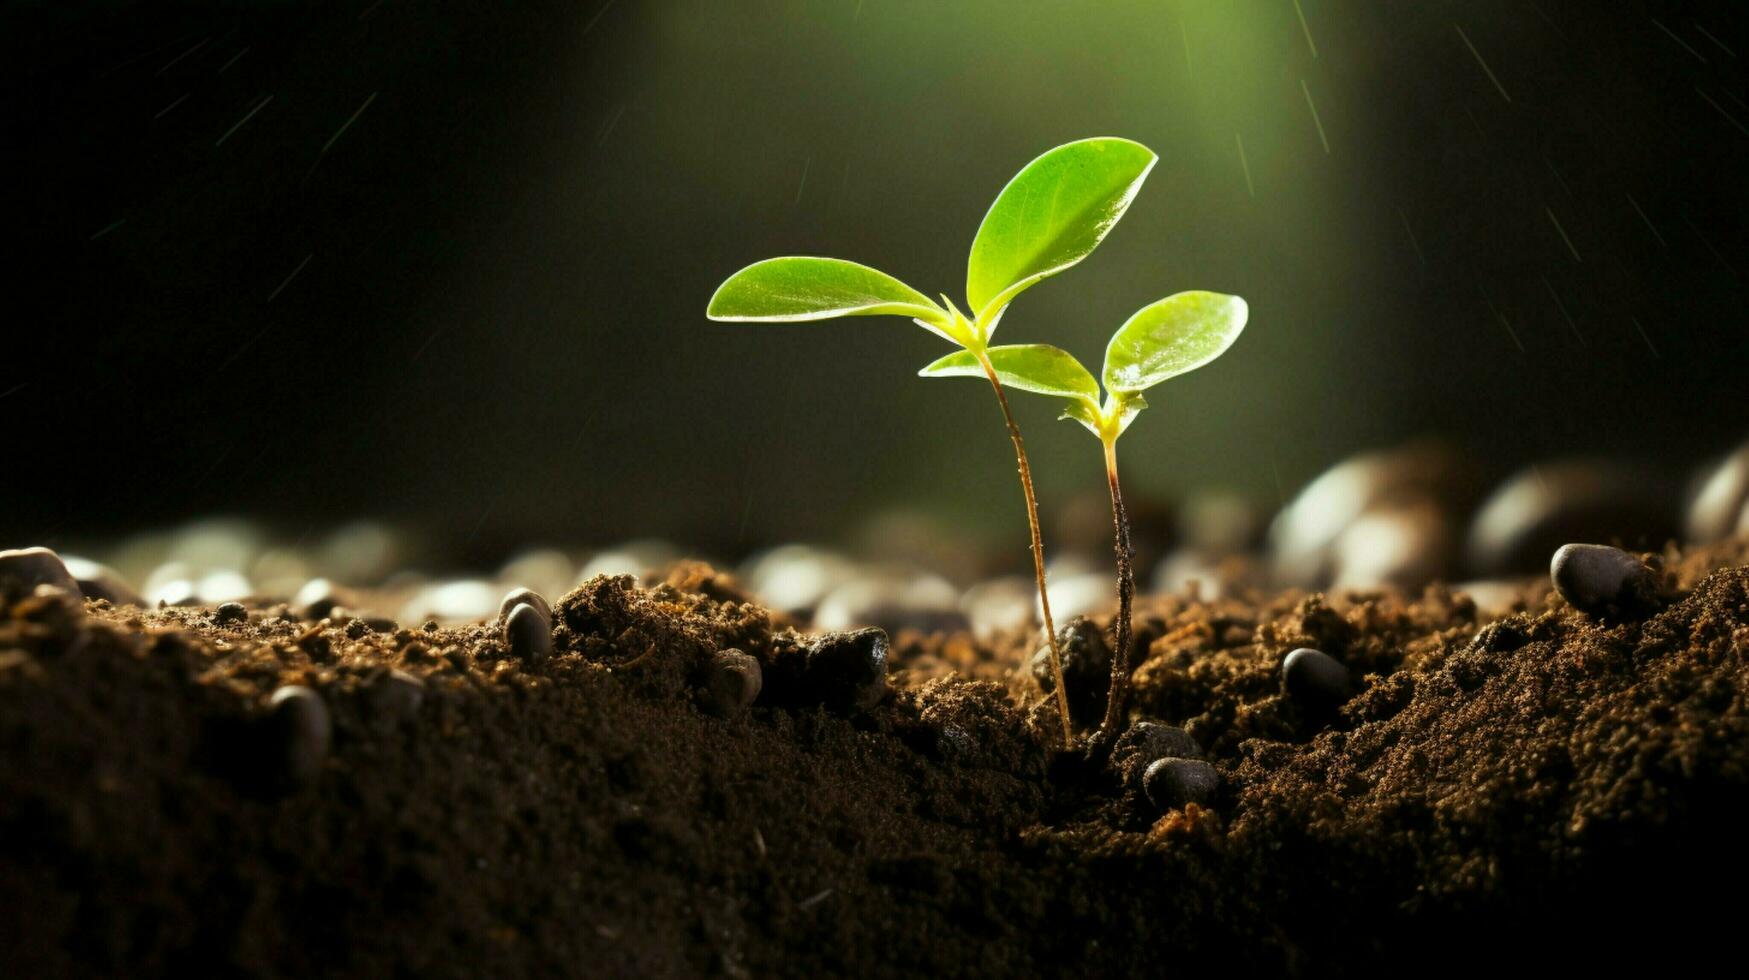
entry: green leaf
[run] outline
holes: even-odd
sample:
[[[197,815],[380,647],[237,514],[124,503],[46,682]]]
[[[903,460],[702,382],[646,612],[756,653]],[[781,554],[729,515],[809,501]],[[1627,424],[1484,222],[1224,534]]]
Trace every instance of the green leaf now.
[[[986,351],[1001,383],[1005,386],[1019,390],[1097,403],[1099,388],[1093,376],[1069,353],[1050,345],[1035,344],[990,347]],[[984,371],[975,354],[969,351],[959,351],[937,360],[918,372],[923,377],[984,377]]]
[[[1139,392],[1175,376],[1191,371],[1219,357],[1237,338],[1246,324],[1249,309],[1242,297],[1191,290],[1168,297],[1139,310],[1114,334],[1107,349],[1103,375],[1106,388],[1115,393]]]
[[[951,324],[951,317],[927,297],[889,275],[863,265],[838,259],[813,257],[780,257],[757,262],[735,273],[720,285],[708,303],[707,316],[718,321],[808,321],[842,316],[891,314],[917,318],[938,325]]]
[[[1158,156],[1133,140],[1096,137],[1059,146],[1034,159],[1007,184],[985,216],[972,247],[968,269],[967,296],[979,324],[1008,304],[1018,293],[1042,279],[1075,265],[1093,251],[1123,214]]]

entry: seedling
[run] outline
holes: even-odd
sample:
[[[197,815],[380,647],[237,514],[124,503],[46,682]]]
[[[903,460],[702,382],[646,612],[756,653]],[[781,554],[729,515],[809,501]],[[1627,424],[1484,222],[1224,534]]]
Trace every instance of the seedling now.
[[[1140,309],[1115,332],[1107,347],[1103,370],[1104,392],[1086,368],[1070,354],[1051,345],[1017,345],[986,347],[976,356],[964,351],[946,356],[921,370],[925,377],[977,376],[993,369],[1003,386],[1065,399],[1064,418],[1079,422],[1101,440],[1113,512],[1119,603],[1109,695],[1098,739],[1114,738],[1122,725],[1130,675],[1131,619],[1134,579],[1130,528],[1120,486],[1115,443],[1146,404],[1142,391],[1204,365],[1221,355],[1237,338],[1247,322],[1248,306],[1240,297],[1196,291],[1176,294]]]
[[[983,218],[971,249],[966,288],[968,315],[943,293],[941,305],[884,272],[848,261],[816,257],[779,257],[755,263],[730,276],[710,299],[706,315],[719,321],[808,321],[855,315],[902,315],[960,348],[959,355],[991,384],[1015,451],[1027,514],[1036,581],[1066,745],[1072,738],[1059,646],[1046,592],[1043,548],[1029,461],[990,352],[989,342],[1010,302],[1025,289],[1080,262],[1097,247],[1125,211],[1158,157],[1141,144],[1118,138],[1096,138],[1069,143],[1046,152],[1024,167],[1004,188]]]

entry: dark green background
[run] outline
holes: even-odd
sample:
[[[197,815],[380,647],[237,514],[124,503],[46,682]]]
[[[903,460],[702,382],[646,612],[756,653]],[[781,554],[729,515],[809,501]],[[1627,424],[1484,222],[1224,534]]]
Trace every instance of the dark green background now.
[[[1749,105],[1741,59],[1749,45],[1728,4],[1301,0],[1235,2],[426,3],[356,0],[346,3],[23,4],[7,12],[6,154],[18,308],[0,371],[8,445],[0,544],[112,533],[214,511],[259,514],[297,533],[365,513],[410,522],[473,554],[536,538],[587,543],[656,533],[727,553],[775,540],[832,535],[887,507],[913,505],[1010,537],[1020,513],[1009,451],[987,390],[912,377],[942,342],[896,318],[791,326],[715,326],[701,312],[715,283],[748,261],[778,253],[832,254],[876,265],[927,291],[963,292],[965,254],[985,207],[1014,170],[1050,145],[1088,135],[1126,135],[1156,148],[1162,160],[1122,224],[1086,264],[1027,293],[1003,321],[1005,340],[1051,340],[1097,362],[1105,337],[1136,306],[1182,288],[1234,291],[1251,301],[1251,327],[1227,357],[1162,389],[1124,444],[1132,496],[1224,484],[1270,505],[1349,452],[1433,432],[1473,448],[1486,468],[1593,450],[1686,465],[1741,438],[1745,358],[1742,282]],[[1096,447],[1041,400],[1019,403],[1048,506],[1099,482]]]

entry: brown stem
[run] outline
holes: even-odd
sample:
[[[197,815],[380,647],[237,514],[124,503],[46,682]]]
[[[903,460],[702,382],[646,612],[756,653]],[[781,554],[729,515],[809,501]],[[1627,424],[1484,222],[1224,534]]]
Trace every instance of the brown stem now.
[[[1134,592],[1133,554],[1130,526],[1120,489],[1115,450],[1115,439],[1105,440],[1105,457],[1113,514],[1115,538],[1114,542],[1119,576],[1118,582],[1119,612],[1115,628],[1115,648],[1106,710],[1100,733],[1108,738],[1114,737],[1123,721],[1130,679],[1132,601]]]
[[[978,351],[979,360],[994,390],[1016,453],[1020,478],[1025,498],[1037,588],[1050,654],[1050,663],[1066,747],[1073,746],[1073,735],[1058,639],[1048,599],[1042,541],[1035,492],[1023,438],[1014,420],[1003,388],[986,353]]]

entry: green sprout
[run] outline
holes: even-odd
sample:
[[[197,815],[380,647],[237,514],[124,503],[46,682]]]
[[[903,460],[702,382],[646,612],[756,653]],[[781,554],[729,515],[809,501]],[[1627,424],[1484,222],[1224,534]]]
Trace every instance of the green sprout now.
[[[1248,317],[1247,303],[1240,297],[1195,290],[1176,294],[1140,309],[1115,332],[1107,347],[1103,371],[1104,397],[1099,384],[1076,357],[1054,346],[1038,344],[987,347],[975,355],[965,350],[940,359],[919,372],[926,377],[977,376],[993,368],[1003,386],[1065,399],[1063,418],[1078,421],[1102,442],[1114,521],[1114,545],[1118,566],[1119,615],[1116,626],[1110,690],[1098,740],[1114,738],[1123,720],[1130,676],[1131,610],[1134,591],[1133,556],[1129,524],[1118,477],[1116,442],[1146,404],[1141,392],[1171,378],[1207,364],[1225,352],[1242,332]]]
[[[718,321],[787,322],[861,315],[902,315],[960,348],[960,355],[991,383],[1015,451],[1028,519],[1035,576],[1065,741],[1069,745],[1072,735],[1059,646],[1046,591],[1044,554],[1029,461],[991,355],[989,342],[1010,302],[1025,289],[1080,262],[1097,247],[1124,213],[1157,158],[1151,150],[1130,140],[1096,137],[1059,146],[1034,159],[1005,186],[984,217],[971,248],[966,284],[967,315],[943,293],[941,304],[883,272],[848,261],[816,257],[780,257],[757,262],[737,272],[720,285],[708,304],[707,316]]]

